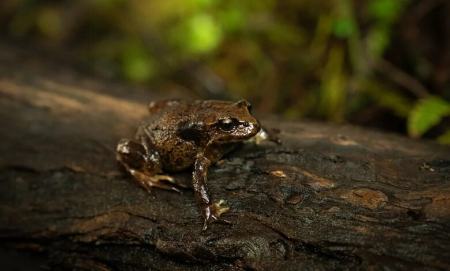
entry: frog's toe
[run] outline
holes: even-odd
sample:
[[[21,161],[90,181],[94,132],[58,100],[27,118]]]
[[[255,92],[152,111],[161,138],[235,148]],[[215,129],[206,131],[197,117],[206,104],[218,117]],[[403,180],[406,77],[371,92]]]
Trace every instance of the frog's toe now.
[[[154,177],[158,179],[158,181],[167,182],[168,182],[181,188],[186,188],[189,187],[181,182],[179,182],[174,178],[168,175],[155,175]]]
[[[228,211],[229,211],[230,208],[224,204],[226,204],[226,201],[222,199],[217,202],[212,204],[211,207],[212,210],[211,210],[215,217],[216,215],[217,219],[219,217],[224,213]]]
[[[181,193],[181,191],[176,187],[173,185],[177,185],[173,177],[166,175],[156,175],[149,177],[150,179],[150,185],[156,187],[163,189],[177,191],[175,192]]]
[[[164,180],[172,183],[175,183],[175,179],[171,176],[167,175],[156,175],[154,176],[160,180]]]
[[[204,223],[203,230],[206,230],[209,224],[216,221],[221,222],[228,224],[231,224],[231,222],[220,218],[221,215],[226,212],[230,209],[228,206],[225,206],[226,201],[221,199],[221,200],[212,204],[205,208],[204,213],[205,218]]]
[[[181,192],[178,188],[174,186],[175,182],[173,178],[169,176],[165,175],[155,175],[151,176],[136,170],[130,169],[130,172],[135,178],[141,186],[149,192],[150,192],[152,187],[155,187],[167,190],[177,191],[175,192],[181,193]]]

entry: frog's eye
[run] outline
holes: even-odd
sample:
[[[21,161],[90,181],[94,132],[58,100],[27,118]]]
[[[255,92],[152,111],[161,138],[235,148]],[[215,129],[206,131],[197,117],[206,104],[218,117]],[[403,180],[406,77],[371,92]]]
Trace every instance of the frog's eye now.
[[[218,125],[220,129],[227,132],[233,130],[234,126],[235,127],[233,119],[228,118],[219,120]]]

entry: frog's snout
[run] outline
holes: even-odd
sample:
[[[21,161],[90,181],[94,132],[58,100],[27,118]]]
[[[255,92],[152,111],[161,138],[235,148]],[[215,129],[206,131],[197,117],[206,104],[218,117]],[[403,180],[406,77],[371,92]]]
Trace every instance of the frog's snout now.
[[[245,128],[248,132],[248,134],[252,135],[252,136],[257,134],[260,131],[261,127],[260,123],[256,120],[253,122],[248,122],[244,123],[244,126]]]

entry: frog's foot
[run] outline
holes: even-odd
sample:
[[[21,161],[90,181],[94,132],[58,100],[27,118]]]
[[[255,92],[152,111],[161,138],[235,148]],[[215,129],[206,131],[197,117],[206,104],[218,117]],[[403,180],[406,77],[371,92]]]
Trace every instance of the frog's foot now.
[[[176,187],[174,186],[178,184],[174,180],[171,176],[165,175],[153,175],[151,176],[141,172],[133,169],[129,169],[129,171],[142,187],[148,191],[150,191],[152,187],[155,187],[168,190],[177,191],[175,192],[181,193],[181,191]]]
[[[224,213],[230,210],[230,208],[226,206],[225,205],[225,201],[221,199],[217,202],[207,206],[204,210],[204,214],[205,218],[204,223],[203,230],[207,229],[209,223],[211,223],[215,221],[220,221],[228,224],[232,223],[230,221],[218,218]]]

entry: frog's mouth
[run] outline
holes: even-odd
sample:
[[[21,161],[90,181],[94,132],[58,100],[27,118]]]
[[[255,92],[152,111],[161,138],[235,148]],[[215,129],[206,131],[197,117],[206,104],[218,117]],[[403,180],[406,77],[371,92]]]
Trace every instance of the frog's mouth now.
[[[241,132],[242,134],[242,139],[248,139],[254,136],[260,131],[261,127],[259,123],[260,122],[251,123],[247,122],[243,122],[239,127],[243,127]],[[241,130],[240,128],[239,130]]]

